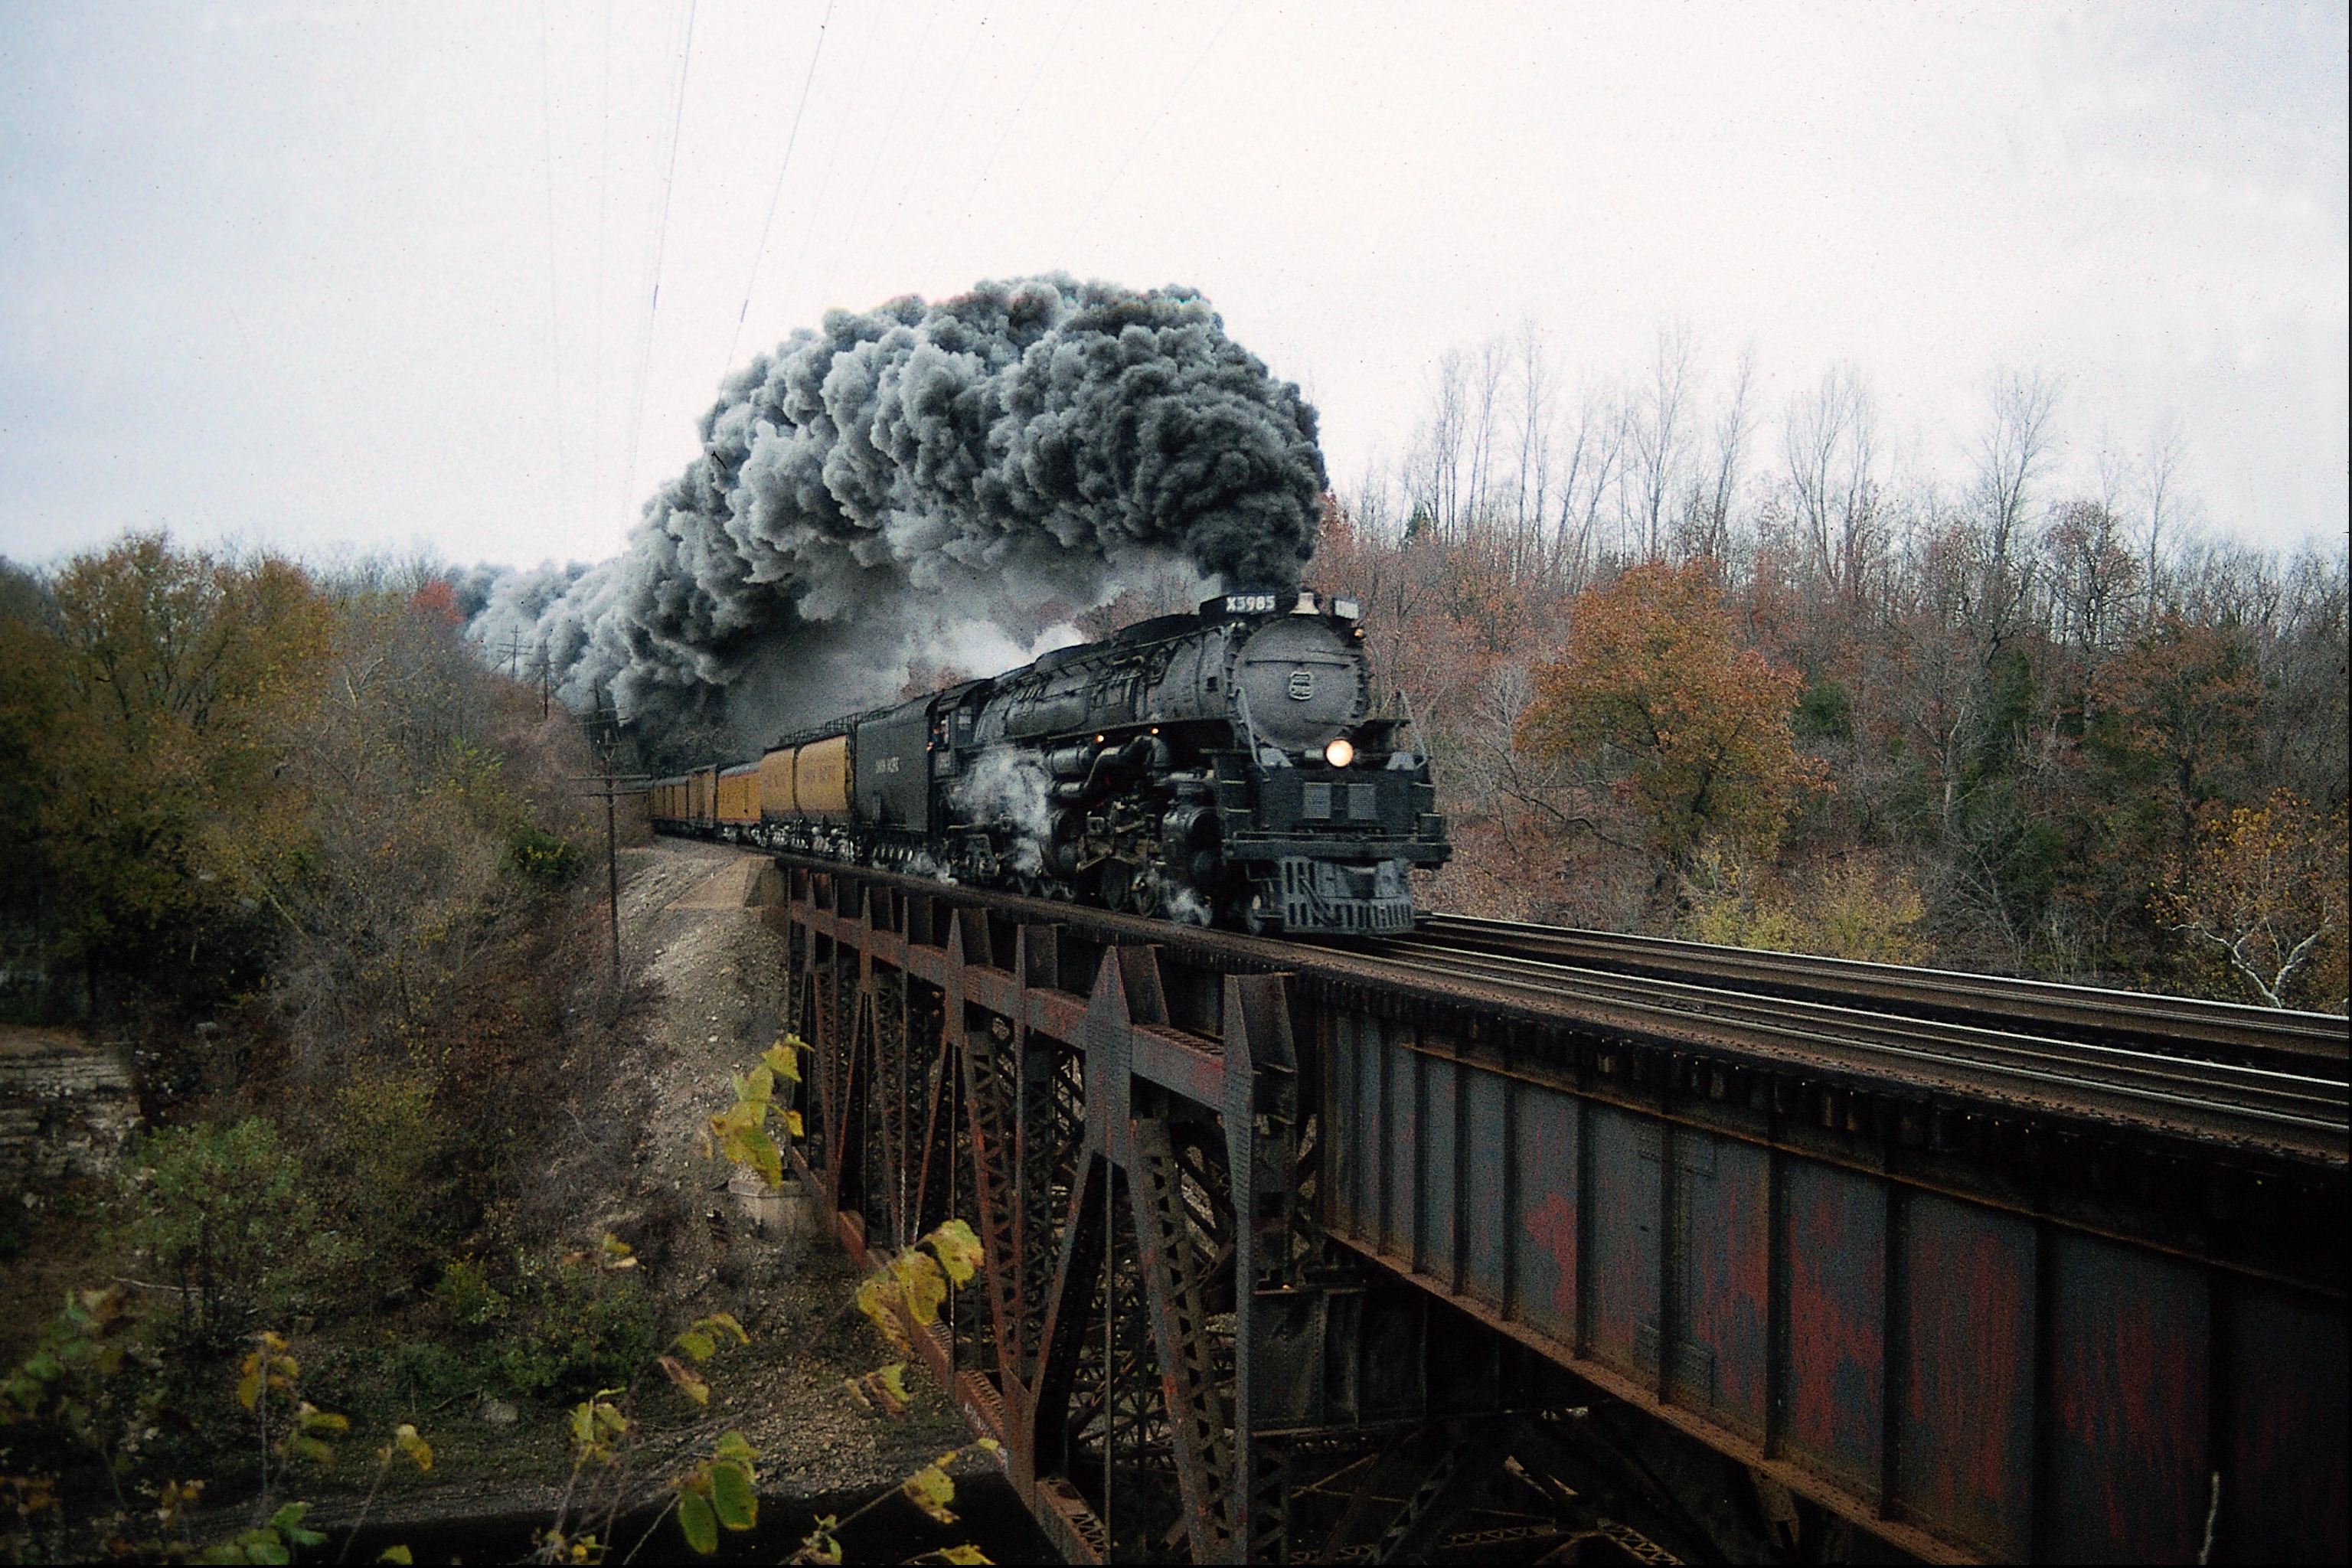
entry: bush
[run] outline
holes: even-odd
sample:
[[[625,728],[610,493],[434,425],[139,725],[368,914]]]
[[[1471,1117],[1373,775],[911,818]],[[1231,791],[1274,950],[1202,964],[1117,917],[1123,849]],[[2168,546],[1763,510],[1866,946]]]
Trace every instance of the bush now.
[[[497,1379],[509,1394],[566,1400],[592,1395],[601,1389],[625,1385],[662,1346],[654,1302],[634,1274],[612,1273],[584,1262],[567,1260],[551,1270],[526,1263],[516,1284],[529,1305],[498,1351]]]
[[[274,1125],[257,1117],[223,1127],[212,1123],[160,1131],[145,1141],[130,1168],[124,1204],[139,1213],[127,1236],[179,1289],[178,1335],[188,1342],[223,1349],[245,1331],[248,1316],[281,1305],[291,1289],[319,1266],[331,1261],[331,1242],[319,1232],[317,1213],[299,1158],[281,1146]]]
[[[469,1258],[460,1258],[449,1262],[435,1292],[456,1324],[463,1330],[483,1330],[507,1316],[512,1303],[490,1284],[481,1266]]]
[[[509,841],[509,863],[524,877],[551,888],[561,888],[577,875],[584,862],[581,850],[567,838],[534,826],[522,828]]]

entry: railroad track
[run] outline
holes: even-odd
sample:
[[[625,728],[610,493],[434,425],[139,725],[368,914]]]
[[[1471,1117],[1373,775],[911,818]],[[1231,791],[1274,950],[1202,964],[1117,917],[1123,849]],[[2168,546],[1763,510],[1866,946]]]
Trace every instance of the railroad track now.
[[[2024,1114],[2055,1112],[2287,1152],[2339,1167],[2352,1162],[2352,1058],[2344,1019],[2173,998],[1438,914],[1408,937],[1312,943],[1192,928],[859,868],[785,858],[782,860],[993,910],[1018,921],[1067,923],[1105,942],[1152,942],[1173,951],[1215,949],[1247,964],[1477,1006],[1485,1004],[1673,1048],[1752,1058],[1762,1067],[2010,1105]]]
[[[1396,940],[1392,951],[1509,955],[1599,973],[1636,975],[1801,1001],[1823,1002],[1997,1031],[2017,1030],[2039,1037],[2194,1058],[2352,1084],[2352,1023],[2334,1016],[1822,957],[1727,948],[1695,942],[1441,914],[1429,917],[1412,937]]]
[[[1521,939],[1508,945],[1542,947],[1556,956],[1536,957],[1462,940],[1462,932],[1440,931],[1370,944],[1364,955],[1453,988],[1469,984],[1516,995],[1528,1005],[1606,1005],[1612,1013],[1653,1014],[1664,1030],[1684,1018],[1727,1026],[1752,1048],[1820,1068],[2047,1103],[2342,1160],[2352,1134],[2352,1094],[2342,1079],[2312,1072],[2303,1053],[2284,1054],[2296,1071],[2113,1043],[2038,1036],[2008,1026],[1991,1028],[1878,1009],[1876,998],[1849,993],[1834,1003],[1560,962],[1561,945]],[[2135,1038],[2126,1026],[2109,1035]]]

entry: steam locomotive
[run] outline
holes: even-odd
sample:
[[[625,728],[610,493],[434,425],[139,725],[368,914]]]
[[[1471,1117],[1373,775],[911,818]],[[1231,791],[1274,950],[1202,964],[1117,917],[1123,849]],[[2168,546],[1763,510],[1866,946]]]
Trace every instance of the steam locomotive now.
[[[1295,933],[1375,934],[1409,929],[1414,921],[1409,871],[1444,863],[1452,847],[1401,695],[1377,700],[1356,601],[1261,592],[1228,594],[1182,614],[1134,624],[1103,642],[1058,649],[1017,670],[785,735],[756,762],[709,767],[654,783],[649,803],[656,830],[704,836],[1199,924]]]

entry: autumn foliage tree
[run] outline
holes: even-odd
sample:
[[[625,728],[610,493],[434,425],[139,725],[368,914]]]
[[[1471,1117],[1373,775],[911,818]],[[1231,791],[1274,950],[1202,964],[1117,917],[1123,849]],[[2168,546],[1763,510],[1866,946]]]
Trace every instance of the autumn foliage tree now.
[[[1576,600],[1564,657],[1535,668],[1532,697],[1517,726],[1516,745],[1540,759],[1578,761],[1638,814],[1648,847],[1678,866],[1710,835],[1765,847],[1776,840],[1806,794],[1827,787],[1823,772],[1796,750],[1790,724],[1802,684],[1798,675],[1742,645],[1710,563],[1635,565],[1605,588],[1589,590]]]
[[[2159,896],[2158,906],[2179,934],[2225,964],[2232,976],[2271,1007],[2285,1007],[2298,995],[2313,1005],[2341,1008],[2347,993],[2347,816],[2341,808],[2329,816],[2287,791],[2277,791],[2259,805],[2208,811],[2179,889]]]
[[[2137,834],[2126,833],[2126,853],[2159,854],[2179,873],[2190,859],[2201,814],[2252,772],[2264,680],[2249,639],[2234,627],[2199,625],[2168,614],[2137,639],[2129,650],[2102,668],[2091,687],[2095,742],[2137,797],[2126,803],[2126,813],[2137,818]]]
[[[0,621],[0,659],[15,671],[1,721],[37,764],[37,797],[30,805],[58,916],[59,949],[99,972],[152,974],[154,948],[177,949],[185,971],[208,944],[232,943],[263,910],[265,891],[301,847],[299,822],[272,786],[316,692],[331,616],[324,598],[297,567],[278,558],[230,559],[174,548],[161,535],[132,535],[107,552],[74,558],[52,580],[48,615]]]

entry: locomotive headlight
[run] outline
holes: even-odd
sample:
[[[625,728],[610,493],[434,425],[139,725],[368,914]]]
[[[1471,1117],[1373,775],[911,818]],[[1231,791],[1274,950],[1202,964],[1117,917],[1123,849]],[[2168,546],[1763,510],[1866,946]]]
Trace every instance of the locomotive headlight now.
[[[1324,750],[1324,759],[1333,768],[1346,768],[1355,757],[1355,749],[1349,741],[1343,737],[1336,739],[1329,742]]]

